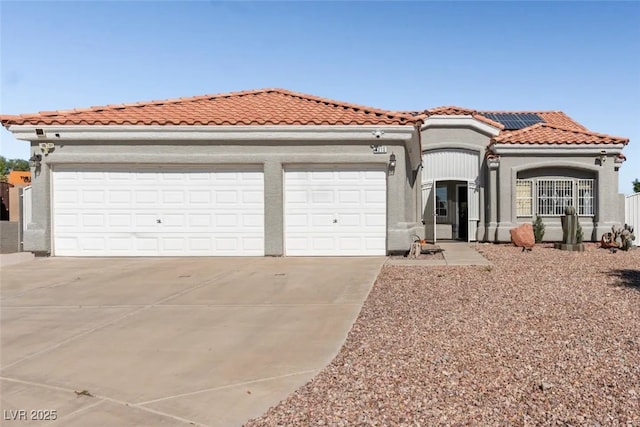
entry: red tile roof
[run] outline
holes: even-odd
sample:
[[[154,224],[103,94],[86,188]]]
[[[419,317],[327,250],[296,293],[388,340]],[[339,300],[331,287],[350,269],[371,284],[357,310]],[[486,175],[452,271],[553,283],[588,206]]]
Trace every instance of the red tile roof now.
[[[531,113],[536,114],[548,124],[557,125],[569,128],[574,128],[582,130],[587,130],[587,128],[572,119],[564,113],[560,111],[480,111],[462,107],[452,106],[442,106],[425,110],[422,114],[427,116],[438,115],[470,115],[475,118],[499,128],[504,129],[503,125],[490,119],[485,116],[487,114],[494,114],[517,113],[524,114]]]
[[[627,138],[617,137],[585,130],[578,129],[574,127],[563,127],[545,123],[539,123],[519,130],[504,132],[492,139],[492,143],[511,144],[616,144],[626,144],[630,141]]]
[[[406,115],[396,114],[383,110],[331,100],[281,89],[262,89],[249,91],[156,101],[144,102],[29,114],[0,116],[0,120],[4,126],[13,125],[403,125],[413,123],[420,119]]]
[[[443,106],[425,110],[422,114],[427,117],[434,115],[469,115],[502,130],[499,135],[493,138],[492,142],[499,143],[526,144],[626,144],[630,141],[625,138],[608,135],[589,131],[586,127],[577,122],[561,111],[481,111],[455,106]],[[518,130],[503,130],[504,126],[484,116],[484,114],[499,114],[502,113],[535,113],[543,119],[545,123],[540,123]]]
[[[16,125],[404,125],[416,123],[433,115],[469,115],[502,131],[492,142],[522,144],[577,144],[628,143],[628,139],[591,132],[561,111],[482,111],[456,106],[442,106],[420,111],[389,111],[353,104],[336,101],[281,89],[260,89],[248,91],[127,104],[111,105],[90,108],[17,115],[4,115],[0,117],[3,126]],[[491,113],[533,113],[539,115],[545,122],[515,131],[505,131],[503,125],[485,116]]]

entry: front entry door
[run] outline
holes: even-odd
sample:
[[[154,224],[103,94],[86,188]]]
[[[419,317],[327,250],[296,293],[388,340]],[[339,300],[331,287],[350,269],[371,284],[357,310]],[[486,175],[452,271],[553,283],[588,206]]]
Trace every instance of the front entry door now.
[[[458,185],[457,188],[457,201],[458,199],[457,208],[458,235],[457,237],[459,240],[468,241],[468,197],[467,185]]]

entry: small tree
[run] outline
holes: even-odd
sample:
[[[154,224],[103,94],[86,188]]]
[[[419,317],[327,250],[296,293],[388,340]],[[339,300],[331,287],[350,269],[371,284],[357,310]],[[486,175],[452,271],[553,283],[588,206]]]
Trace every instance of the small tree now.
[[[30,169],[28,160],[18,159],[7,159],[3,156],[0,156],[0,180],[6,181],[6,176],[11,170],[18,171],[29,171]]]
[[[537,216],[533,222],[533,229],[535,241],[535,243],[540,243],[542,242],[545,231],[545,226],[543,222],[542,223],[542,219],[539,215],[535,215]]]
[[[633,190],[635,194],[636,193],[640,192],[640,180],[636,179],[632,182],[633,186]]]

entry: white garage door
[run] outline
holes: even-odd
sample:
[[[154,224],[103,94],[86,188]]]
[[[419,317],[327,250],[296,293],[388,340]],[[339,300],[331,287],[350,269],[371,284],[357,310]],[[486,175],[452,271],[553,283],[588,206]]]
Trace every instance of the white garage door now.
[[[68,167],[55,167],[53,174],[53,254],[60,256],[264,256],[264,180],[262,170],[243,170],[171,168],[136,168],[136,171],[107,169],[84,169]]]
[[[312,170],[306,169],[287,169],[285,173],[285,237],[286,255],[300,256],[363,255],[386,255],[386,172],[382,170]]]

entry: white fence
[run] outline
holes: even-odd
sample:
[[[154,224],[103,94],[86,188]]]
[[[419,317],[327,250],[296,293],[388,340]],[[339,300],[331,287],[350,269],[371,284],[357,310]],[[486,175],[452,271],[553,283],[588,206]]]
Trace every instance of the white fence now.
[[[633,226],[635,230],[636,240],[634,241],[634,245],[638,246],[639,242],[640,224],[640,193],[636,193],[625,197],[625,223]]]
[[[22,226],[23,230],[26,229],[27,225],[32,222],[32,196],[31,198],[32,190],[32,186],[28,186],[23,188],[22,193]]]

